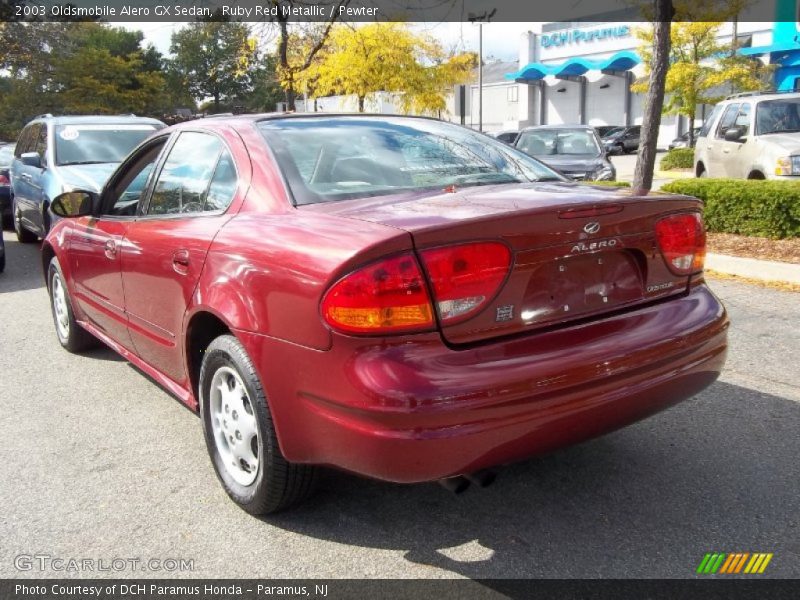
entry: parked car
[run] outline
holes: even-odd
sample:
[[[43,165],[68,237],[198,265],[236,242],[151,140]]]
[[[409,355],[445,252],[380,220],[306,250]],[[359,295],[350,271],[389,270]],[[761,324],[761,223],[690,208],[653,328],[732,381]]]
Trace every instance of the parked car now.
[[[603,126],[595,126],[594,129],[597,134],[601,139],[608,133],[614,130],[622,128],[621,126],[615,125],[607,125]]]
[[[516,148],[556,169],[573,180],[607,180],[612,181],[616,179],[616,169],[608,159],[599,138],[592,127],[579,125],[547,125],[524,128],[515,142]]]
[[[17,142],[11,167],[12,207],[14,227],[20,242],[31,242],[45,236],[51,225],[51,217],[48,208],[54,197],[73,188],[100,190],[106,179],[133,147],[164,125],[161,121],[131,115],[115,116],[63,116],[41,115],[25,126]]]
[[[607,132],[602,138],[602,142],[607,152],[614,154],[621,154],[638,151],[641,131],[641,126],[637,125],[636,126],[620,127]]]
[[[693,140],[690,146],[689,131],[685,132],[676,138],[668,145],[668,149],[671,150],[677,148],[687,148],[694,147],[697,141],[697,138],[701,128],[699,127],[694,128]]]
[[[717,105],[699,132],[694,154],[695,174],[699,177],[719,177],[757,179],[782,179],[793,180],[800,175],[800,93],[779,94],[775,93],[745,93],[732,96]]]
[[[61,217],[43,243],[42,258],[58,341],[69,351],[79,351],[99,338],[200,414],[209,456],[224,489],[244,510],[259,514],[287,507],[309,494],[318,463],[383,480],[407,483],[440,480],[462,488],[471,479],[487,483],[486,469],[571,444],[628,424],[696,394],[717,378],[725,358],[727,317],[703,281],[704,234],[699,200],[657,193],[645,196],[569,182],[545,165],[504,144],[457,125],[420,117],[299,114],[205,120],[172,126],[137,146],[99,192],[78,189],[55,198],[51,209]]]
[[[0,223],[3,228],[11,224],[11,196],[10,173],[10,167],[14,154],[14,144],[10,143],[0,143]]]
[[[504,131],[501,131],[491,135],[501,141],[510,145],[513,145],[517,138],[519,134],[519,130],[508,130]]]

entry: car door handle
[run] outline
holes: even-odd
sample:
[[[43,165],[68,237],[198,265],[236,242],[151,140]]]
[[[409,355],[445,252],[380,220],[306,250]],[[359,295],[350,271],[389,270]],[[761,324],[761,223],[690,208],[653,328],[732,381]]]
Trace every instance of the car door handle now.
[[[32,179],[31,175],[26,173],[24,173],[20,175],[20,179],[24,180],[22,181],[30,182]]]
[[[173,267],[176,272],[180,274],[187,274],[190,262],[190,258],[188,250],[178,250],[173,253],[172,259]]]
[[[114,240],[106,240],[104,247],[105,255],[110,259],[115,259],[117,250],[116,248],[116,244]]]

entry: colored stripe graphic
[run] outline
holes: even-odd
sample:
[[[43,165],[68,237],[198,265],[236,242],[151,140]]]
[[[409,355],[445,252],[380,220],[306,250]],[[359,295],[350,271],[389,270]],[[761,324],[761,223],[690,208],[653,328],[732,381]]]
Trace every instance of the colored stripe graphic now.
[[[731,565],[732,565],[735,554],[728,554],[727,558],[719,572],[725,574],[723,573],[728,573]]]
[[[738,555],[741,557],[740,558],[733,572],[738,574],[741,570],[744,565],[745,562],[749,556],[749,553],[745,553]]]
[[[706,553],[700,564],[697,569],[696,573],[699,574],[705,573],[705,569],[709,561],[710,561],[711,555],[710,553]]]
[[[706,553],[697,568],[696,574],[762,574],[773,557],[774,553],[718,553]]]
[[[760,574],[764,572],[769,562],[770,562],[774,555],[773,553],[767,553],[764,560],[761,564],[760,568],[758,571],[759,575]]]

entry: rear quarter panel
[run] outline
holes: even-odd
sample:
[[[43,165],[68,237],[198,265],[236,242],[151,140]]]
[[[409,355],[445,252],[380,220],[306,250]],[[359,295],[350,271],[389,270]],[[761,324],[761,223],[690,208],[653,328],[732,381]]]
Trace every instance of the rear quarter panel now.
[[[321,299],[330,284],[353,268],[384,255],[412,249],[411,236],[407,233],[384,225],[297,210],[294,206],[272,155],[254,124],[237,129],[248,149],[252,166],[252,178],[250,188],[237,215],[220,229],[209,251],[187,320],[201,310],[215,314],[234,329],[258,333],[316,349],[328,349],[331,343],[330,332],[322,320],[319,309]]]
[[[293,210],[281,214],[241,213],[221,229],[210,250],[198,287],[193,312],[208,310],[218,315],[232,328],[266,335],[293,343],[322,350],[331,346],[330,332],[322,320],[319,309],[321,300],[329,285],[351,269],[377,258],[411,248],[411,239],[408,233],[380,225],[328,216],[305,213]]]

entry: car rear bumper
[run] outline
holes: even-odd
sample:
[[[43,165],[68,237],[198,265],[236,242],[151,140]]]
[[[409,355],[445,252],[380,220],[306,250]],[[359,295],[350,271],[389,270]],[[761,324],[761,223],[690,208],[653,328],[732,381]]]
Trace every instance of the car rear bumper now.
[[[436,333],[409,337],[397,342],[336,336],[329,351],[315,351],[256,334],[237,332],[260,371],[270,402],[281,449],[290,461],[333,465],[357,473],[389,481],[414,482],[433,480],[507,463],[581,441],[622,427],[695,395],[717,378],[726,358],[728,321],[723,307],[703,283],[684,296],[596,321],[459,350],[446,347]]]

